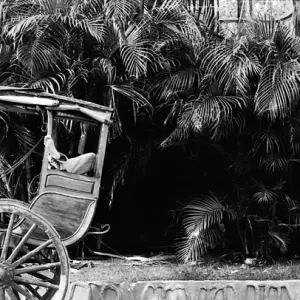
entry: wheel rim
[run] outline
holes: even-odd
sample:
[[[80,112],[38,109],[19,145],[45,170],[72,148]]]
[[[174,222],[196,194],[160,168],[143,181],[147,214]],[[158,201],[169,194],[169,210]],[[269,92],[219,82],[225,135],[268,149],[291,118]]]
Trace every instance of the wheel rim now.
[[[1,227],[0,230],[0,300],[21,300],[25,299],[38,300],[47,300],[55,296],[55,300],[63,300],[67,292],[69,280],[69,265],[67,252],[64,246],[61,242],[58,234],[51,224],[43,218],[32,211],[11,201],[1,199],[0,204]],[[55,255],[51,258],[44,253],[50,247],[54,249]],[[37,240],[35,234],[38,231],[43,233],[45,240]]]

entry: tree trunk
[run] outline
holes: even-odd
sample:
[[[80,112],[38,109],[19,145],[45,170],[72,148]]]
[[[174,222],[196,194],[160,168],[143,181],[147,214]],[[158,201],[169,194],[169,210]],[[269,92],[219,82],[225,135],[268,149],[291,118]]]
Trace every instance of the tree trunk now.
[[[25,161],[25,165],[26,179],[27,195],[27,199],[28,203],[30,203],[32,199],[31,198],[31,190],[30,190],[32,178],[31,169],[31,159],[28,157]],[[29,150],[26,146],[26,150],[29,151]]]
[[[140,4],[140,8],[139,9],[140,15],[143,15],[144,13],[145,0],[141,0]]]

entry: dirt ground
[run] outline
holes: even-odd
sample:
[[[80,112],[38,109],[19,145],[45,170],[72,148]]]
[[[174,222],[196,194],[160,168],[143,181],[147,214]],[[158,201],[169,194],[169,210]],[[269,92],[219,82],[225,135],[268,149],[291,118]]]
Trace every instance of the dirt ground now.
[[[163,256],[141,259],[124,258],[126,259],[110,258],[93,260],[77,261],[75,260],[71,261],[71,268],[70,276],[71,282],[78,281],[93,281],[118,284],[125,281],[130,282],[157,280],[219,280],[223,279],[228,280],[277,280],[300,279],[300,260],[287,260],[280,262],[274,262],[270,265],[263,262],[258,262],[253,265],[248,265],[242,262],[238,263],[230,261],[222,261],[218,259],[205,259],[195,264],[186,264],[180,263],[172,256]]]

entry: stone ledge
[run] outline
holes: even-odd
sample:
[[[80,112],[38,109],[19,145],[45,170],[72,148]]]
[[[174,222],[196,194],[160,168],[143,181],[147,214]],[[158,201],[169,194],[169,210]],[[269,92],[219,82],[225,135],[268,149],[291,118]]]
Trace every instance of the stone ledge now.
[[[159,281],[113,284],[102,284],[99,282],[76,282],[71,285],[68,300],[300,300],[300,280],[272,281],[225,281]]]

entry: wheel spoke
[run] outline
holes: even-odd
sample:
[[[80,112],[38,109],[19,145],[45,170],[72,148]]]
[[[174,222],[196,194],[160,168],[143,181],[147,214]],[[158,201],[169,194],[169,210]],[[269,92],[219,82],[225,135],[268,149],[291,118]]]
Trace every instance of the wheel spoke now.
[[[3,220],[0,224],[0,260],[2,269],[0,273],[0,300],[50,300],[54,298],[57,300],[64,300],[67,294],[69,282],[69,262],[67,250],[61,240],[58,233],[52,225],[44,218],[40,216],[34,211],[20,205],[12,199],[4,199],[0,204],[0,209],[3,215]],[[47,239],[39,240],[40,233]]]
[[[36,254],[33,255],[33,256],[37,261],[38,262],[43,265],[49,262],[47,261],[46,261],[41,258]],[[26,247],[23,247],[22,251],[26,253],[26,254],[30,252]],[[40,254],[42,254],[41,252]]]
[[[6,258],[7,253],[9,245],[10,239],[11,239],[12,231],[14,223],[15,215],[13,214],[11,214],[8,226],[5,237],[3,244],[3,247],[0,258],[1,260],[5,260]]]
[[[17,246],[13,251],[7,261],[9,262],[7,263],[11,263],[15,258],[18,254],[21,249],[22,249],[26,242],[29,238],[30,236],[36,228],[37,226],[38,225],[34,223],[30,228],[26,234],[24,235],[22,239]]]
[[[14,282],[12,282],[10,283],[12,288],[16,291],[23,295],[28,299],[25,300],[29,299],[32,300],[36,300],[32,295],[27,292],[24,288],[18,285]]]
[[[50,282],[45,282],[37,280],[32,278],[16,277],[14,279],[15,282],[26,284],[29,284],[43,287],[50,288],[57,290],[59,289],[59,286],[54,284],[48,283]]]
[[[10,287],[9,286],[7,290],[6,290],[8,294],[11,299],[12,300],[21,300],[21,299],[17,291],[14,290]]]
[[[44,281],[49,281],[52,279],[44,275],[37,272],[33,272],[31,273],[30,274],[30,275],[35,277]]]
[[[42,265],[34,265],[36,266],[25,267],[20,269],[16,269],[15,271],[15,275],[17,275],[27,273],[35,272],[39,271],[46,270],[56,267],[60,266],[61,264],[60,262],[56,262],[54,263],[50,263]]]
[[[5,290],[4,289],[0,289],[0,300],[5,300]]]
[[[52,243],[52,240],[49,240],[45,242],[38,247],[31,251],[26,254],[18,260],[13,263],[12,266],[14,268],[15,268],[26,261],[26,260],[30,258],[48,246]]]
[[[36,298],[41,299],[42,297],[31,285],[27,284],[25,284],[26,287]]]

